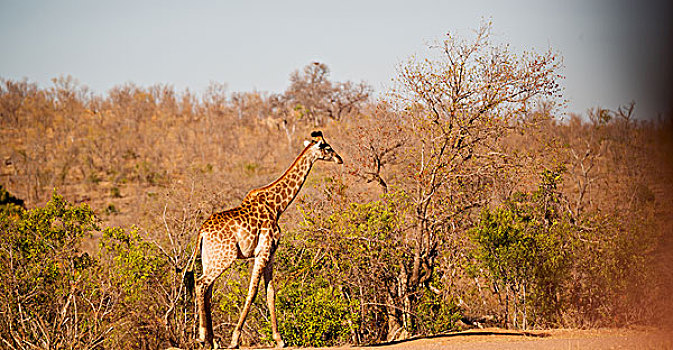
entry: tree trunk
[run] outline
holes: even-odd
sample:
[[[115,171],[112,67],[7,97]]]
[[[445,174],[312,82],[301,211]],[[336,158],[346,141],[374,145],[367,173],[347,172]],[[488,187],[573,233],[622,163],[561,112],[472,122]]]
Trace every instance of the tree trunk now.
[[[387,314],[387,322],[388,326],[387,330],[386,341],[391,341],[399,339],[398,337],[403,329],[402,324],[400,321],[402,314],[399,309],[395,307],[395,300],[388,294],[387,300],[387,304],[386,308]]]

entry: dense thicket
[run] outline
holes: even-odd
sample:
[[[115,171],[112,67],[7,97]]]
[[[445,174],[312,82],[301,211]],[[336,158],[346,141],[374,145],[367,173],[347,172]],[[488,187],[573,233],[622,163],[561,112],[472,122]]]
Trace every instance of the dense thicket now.
[[[673,312],[664,300],[671,290],[671,222],[671,121],[635,121],[632,103],[612,110],[594,107],[584,116],[559,117],[559,58],[553,53],[519,54],[489,42],[488,26],[467,41],[449,37],[434,47],[427,59],[411,60],[401,67],[396,87],[387,97],[373,102],[367,84],[330,81],[327,65],[312,63],[291,75],[289,88],[283,94],[228,93],[223,85],[214,84],[201,96],[160,85],[145,88],[127,84],[96,96],[69,77],[55,79],[51,87],[41,88],[27,81],[3,80],[0,89],[0,184],[0,263],[0,337],[5,348],[122,348],[195,347],[193,300],[183,281],[183,269],[195,246],[196,230],[209,213],[237,205],[249,190],[274,180],[292,161],[312,129],[320,126],[329,142],[346,161],[343,167],[321,164],[315,168],[296,202],[281,219],[283,236],[275,273],[280,330],[289,344],[321,346],[342,343],[366,343],[441,332],[486,323],[515,328],[616,326],[661,323]],[[242,261],[225,273],[213,290],[215,335],[228,338],[247,291],[249,265]],[[244,329],[244,343],[271,342],[265,304],[257,300]]]

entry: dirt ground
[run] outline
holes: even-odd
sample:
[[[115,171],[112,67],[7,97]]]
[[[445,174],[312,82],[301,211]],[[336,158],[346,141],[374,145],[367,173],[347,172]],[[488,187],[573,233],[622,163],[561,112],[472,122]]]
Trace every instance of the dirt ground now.
[[[347,350],[351,349],[374,350],[422,350],[445,349],[468,350],[477,349],[482,350],[547,349],[561,349],[565,350],[584,349],[673,349],[673,332],[661,330],[647,329],[610,329],[588,330],[574,330],[564,329],[524,332],[514,332],[497,329],[482,329],[455,333],[428,338],[410,340],[389,344],[365,347],[350,347],[328,348],[332,350]]]
[[[486,329],[471,330],[430,337],[414,339],[370,346],[355,347],[349,346],[322,348],[300,348],[292,347],[288,349],[307,350],[434,350],[549,350],[601,350],[606,349],[617,350],[621,349],[648,350],[673,350],[673,329],[666,330],[641,328],[637,329],[599,329],[591,330],[559,329],[522,332],[492,328]],[[170,348],[166,350],[181,350],[176,348]]]

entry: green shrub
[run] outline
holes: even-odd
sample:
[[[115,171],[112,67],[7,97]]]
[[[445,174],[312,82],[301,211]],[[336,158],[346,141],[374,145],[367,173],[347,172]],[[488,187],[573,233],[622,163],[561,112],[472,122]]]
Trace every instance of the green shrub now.
[[[416,311],[420,319],[419,323],[422,329],[425,334],[435,334],[447,332],[455,330],[456,326],[456,322],[460,319],[462,315],[458,306],[454,301],[452,297],[448,297],[444,295],[430,292],[423,294]]]
[[[100,242],[101,263],[105,270],[105,277],[117,293],[119,304],[116,311],[118,322],[115,332],[108,336],[106,346],[113,349],[150,349],[174,346],[184,347],[193,337],[189,330],[192,314],[193,303],[186,300],[184,293],[180,293],[182,281],[181,276],[156,244],[143,237],[138,228],[124,229],[113,227],[104,230]]]
[[[357,315],[349,311],[358,309],[357,301],[349,302],[343,298],[339,292],[325,283],[315,279],[311,284],[303,284],[299,282],[290,282],[279,291],[277,298],[277,309],[279,321],[279,330],[289,346],[303,346],[320,347],[337,345],[348,342],[357,322]],[[267,341],[272,341],[270,326],[267,326],[263,331],[266,335]]]
[[[90,237],[98,228],[93,211],[85,204],[75,206],[70,204],[54,192],[51,199],[44,207],[26,211],[18,206],[3,206],[0,212],[0,263],[4,268],[0,270],[0,315],[0,337],[5,340],[4,346],[15,348],[72,349],[101,348],[104,337],[109,331],[111,304],[109,289],[98,279],[101,274],[99,262],[81,249],[82,241]]]
[[[502,321],[506,326],[525,327],[530,320],[542,323],[558,322],[562,308],[560,295],[562,285],[569,276],[573,241],[571,233],[576,229],[571,223],[571,217],[561,210],[559,197],[555,190],[560,177],[561,169],[557,172],[545,172],[541,183],[537,190],[531,193],[516,193],[500,207],[484,210],[477,225],[472,231],[470,238],[476,248],[473,253],[478,265],[485,270],[494,287],[502,308]],[[533,313],[528,313],[529,306],[533,306]]]
[[[143,239],[136,228],[129,230],[113,227],[104,230],[100,243],[101,253],[109,265],[110,278],[113,283],[121,288],[126,305],[136,302],[148,296],[147,290],[151,288],[150,282],[155,282],[161,278],[167,268],[165,260],[160,257],[155,246]]]

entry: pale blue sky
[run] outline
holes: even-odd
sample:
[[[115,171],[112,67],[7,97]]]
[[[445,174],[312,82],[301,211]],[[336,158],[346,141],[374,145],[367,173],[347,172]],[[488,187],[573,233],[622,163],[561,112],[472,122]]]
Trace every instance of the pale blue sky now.
[[[313,61],[324,62],[331,68],[333,80],[367,81],[381,94],[390,87],[398,65],[412,55],[427,55],[426,44],[442,38],[447,31],[466,37],[485,19],[492,19],[494,40],[511,44],[515,49],[543,51],[551,47],[564,57],[565,97],[569,102],[568,112],[584,112],[587,108],[598,105],[611,108],[636,99],[639,117],[650,117],[666,108],[663,103],[672,91],[665,77],[670,78],[670,6],[661,3],[623,0],[565,1],[443,1],[432,0],[392,1],[343,0],[339,1],[144,1],[134,0],[102,1],[68,0],[64,1],[0,0],[0,78],[27,79],[44,87],[51,86],[50,78],[68,74],[97,93],[104,93],[113,86],[129,82],[144,86],[160,83],[170,84],[180,91],[186,88],[200,95],[211,82],[227,83],[229,92],[254,90],[282,93],[287,86],[290,73]],[[667,97],[656,97],[655,92],[663,89]]]

